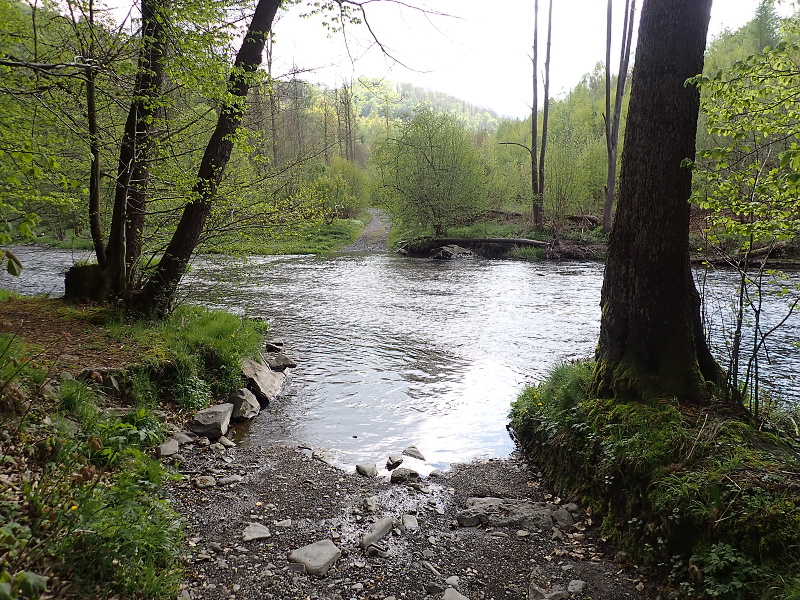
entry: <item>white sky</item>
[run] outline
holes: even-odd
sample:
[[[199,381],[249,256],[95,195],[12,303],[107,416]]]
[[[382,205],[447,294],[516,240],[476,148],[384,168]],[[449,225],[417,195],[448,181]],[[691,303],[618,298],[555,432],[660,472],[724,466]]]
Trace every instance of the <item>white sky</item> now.
[[[292,66],[313,70],[302,75],[306,80],[332,85],[361,76],[385,78],[398,82],[406,82],[444,92],[507,116],[523,117],[529,114],[532,91],[530,52],[533,39],[533,0],[499,0],[489,3],[484,0],[407,0],[411,5],[428,8],[450,16],[427,15],[393,2],[373,2],[366,4],[367,16],[376,36],[402,64],[387,59],[366,34],[364,26],[349,26],[346,39],[340,34],[328,35],[319,18],[301,18],[301,6],[294,6],[281,16],[274,28],[276,36],[274,74],[288,72]],[[606,0],[554,0],[551,70],[551,97],[565,93],[605,58]],[[711,37],[725,30],[739,28],[752,18],[759,0],[715,0],[709,32]],[[543,65],[548,0],[539,0],[540,22],[540,73]],[[612,51],[612,68],[618,61],[622,0],[615,0],[616,49]],[[789,15],[789,3],[785,0],[778,9]]]

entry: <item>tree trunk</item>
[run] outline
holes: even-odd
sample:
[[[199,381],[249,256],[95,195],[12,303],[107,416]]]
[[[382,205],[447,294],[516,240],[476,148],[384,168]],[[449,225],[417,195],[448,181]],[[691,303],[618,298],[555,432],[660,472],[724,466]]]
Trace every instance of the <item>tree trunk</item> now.
[[[545,159],[547,144],[549,116],[550,63],[551,53],[553,0],[549,1],[548,23],[545,61],[544,80],[543,118],[541,146],[539,160],[539,169],[537,198],[539,203],[540,223],[543,218],[543,206],[545,183]]]
[[[166,42],[166,34],[163,21],[165,17],[161,0],[141,0],[142,20],[141,47],[133,97],[127,118],[120,147],[112,219],[107,250],[107,264],[110,274],[110,294],[116,297],[128,297],[135,282],[137,266],[141,255],[150,169],[149,165],[154,144],[152,131],[163,86],[163,60]]]
[[[612,16],[613,0],[608,0],[608,7],[606,61],[606,134],[608,163],[607,169],[606,197],[604,202],[603,223],[603,231],[607,232],[611,229],[613,204],[615,199],[619,132],[623,99],[629,64],[636,1],[626,0],[624,12],[620,64],[618,75],[613,113],[612,118],[611,99],[611,74],[610,70],[612,27]]]
[[[106,265],[106,248],[103,238],[100,217],[100,177],[101,173],[99,131],[96,101],[96,70],[92,63],[86,71],[86,87],[88,128],[91,159],[89,186],[89,197],[88,210],[90,230],[96,257],[101,271]],[[91,37],[89,51],[89,59],[94,60],[95,56],[94,39],[95,12],[93,0],[90,0],[88,10]]]
[[[538,225],[542,223],[541,199],[538,195],[539,188],[538,153],[537,147],[538,143],[538,81],[537,77],[538,63],[538,0],[534,0],[534,31],[532,53],[532,72],[533,94],[531,110],[531,142],[530,149],[532,200],[532,213],[534,225]]]
[[[716,386],[724,386],[725,375],[708,350],[701,323],[700,300],[690,269],[688,247],[691,170],[681,163],[694,157],[700,92],[694,87],[685,85],[686,79],[702,72],[705,44],[712,0],[648,0],[643,7],[622,162],[619,200],[609,246],[601,299],[602,311],[601,328],[592,393],[600,397],[645,400],[676,397],[682,403],[708,403]]]
[[[246,99],[252,75],[260,65],[266,41],[281,0],[259,0],[246,35],[237,54],[228,83],[228,90],[232,98],[224,103],[220,110],[217,124],[204,153],[192,193],[192,198],[185,208],[180,221],[158,266],[144,287],[135,307],[149,314],[162,315],[168,312],[173,302],[177,288],[200,237],[215,200],[217,190],[233,148],[233,139],[243,119]]]

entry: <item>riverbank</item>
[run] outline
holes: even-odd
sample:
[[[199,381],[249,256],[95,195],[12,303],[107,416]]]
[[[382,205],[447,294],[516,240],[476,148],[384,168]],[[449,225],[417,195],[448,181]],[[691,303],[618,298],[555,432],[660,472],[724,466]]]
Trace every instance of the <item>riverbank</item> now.
[[[602,600],[648,597],[645,582],[623,564],[627,561],[605,544],[590,516],[580,506],[552,496],[537,470],[516,457],[457,465],[441,475],[410,484],[389,482],[387,477],[365,477],[339,470],[312,457],[311,449],[259,446],[233,449],[189,448],[182,451],[186,460],[177,468],[186,477],[170,486],[175,508],[185,517],[188,532],[187,573],[178,598],[215,600],[233,598],[281,600],[304,598],[387,600],[391,598],[413,600],[443,598],[447,600],[592,598]],[[297,558],[297,553],[313,544],[324,554],[318,560]],[[373,531],[374,546],[362,542]]]
[[[27,361],[45,374],[29,380],[52,384],[51,393],[36,384],[15,386],[21,395],[10,400],[8,385],[4,390],[2,455],[7,458],[3,472],[4,492],[20,508],[3,516],[20,525],[14,542],[3,541],[3,569],[37,576],[40,597],[137,598],[145,588],[147,597],[240,598],[413,598],[433,597],[483,599],[529,597],[619,599],[638,597],[645,583],[624,572],[599,537],[589,514],[550,494],[535,469],[515,458],[463,465],[418,485],[389,484],[386,477],[360,477],[312,459],[309,449],[261,446],[238,448],[190,443],[181,449],[182,461],[154,459],[155,446],[170,432],[186,427],[191,415],[164,398],[140,412],[91,377],[73,386],[71,374],[86,370],[101,375],[110,367],[131,366],[130,359],[147,355],[147,347],[124,343],[102,323],[97,307],[59,306],[56,300],[16,299],[5,304],[3,329],[34,345],[28,350],[4,354],[7,366]],[[457,524],[470,497],[512,499],[531,504],[537,517],[517,522]],[[309,574],[287,560],[287,553],[322,539],[331,539],[342,554],[324,578]],[[386,517],[397,518],[397,525],[368,556],[358,544],[365,531]],[[57,532],[62,539],[80,541],[74,532],[90,526],[102,517],[106,534],[78,545],[48,545],[46,531]],[[53,507],[43,514],[32,509],[32,501],[42,505],[42,497],[23,490],[25,472],[58,496],[43,503]],[[270,529],[270,538],[244,542],[242,529],[254,521]],[[122,519],[124,510],[151,514],[146,528]],[[122,417],[105,418],[101,410],[123,408]],[[32,449],[33,463],[25,448],[56,448],[45,456]],[[213,487],[198,488],[197,479],[210,476]],[[74,339],[82,348],[67,355]],[[92,560],[77,561],[76,549]],[[183,533],[174,527],[177,518],[183,521]],[[112,495],[124,490],[124,504]],[[146,561],[149,555],[160,561],[158,566]],[[154,407],[165,413],[154,420]]]

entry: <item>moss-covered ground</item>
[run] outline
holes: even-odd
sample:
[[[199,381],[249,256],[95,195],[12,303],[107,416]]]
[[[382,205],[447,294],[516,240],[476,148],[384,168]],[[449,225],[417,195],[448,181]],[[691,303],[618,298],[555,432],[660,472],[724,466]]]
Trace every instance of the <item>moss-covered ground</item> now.
[[[586,395],[594,367],[590,361],[558,365],[540,385],[526,389],[513,406],[510,417],[514,435],[530,459],[538,464],[559,491],[587,502],[602,519],[604,533],[625,551],[631,562],[664,579],[664,597],[745,599],[753,598],[800,599],[800,447],[796,427],[797,416],[773,409],[764,423],[744,422],[717,415],[713,410],[683,409],[675,401],[630,402],[596,399]]]

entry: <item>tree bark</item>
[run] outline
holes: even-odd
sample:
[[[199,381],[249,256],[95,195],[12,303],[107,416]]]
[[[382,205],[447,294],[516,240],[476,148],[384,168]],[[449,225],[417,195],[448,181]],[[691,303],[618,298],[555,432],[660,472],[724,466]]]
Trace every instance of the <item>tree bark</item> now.
[[[694,157],[700,92],[694,87],[685,85],[686,79],[702,72],[705,45],[712,0],[648,0],[643,7],[622,162],[619,202],[610,241],[601,298],[602,314],[592,393],[600,397],[640,400],[677,398],[680,403],[709,403],[714,386],[724,386],[724,373],[709,352],[701,323],[700,300],[690,269],[688,246],[691,170],[681,163]]]
[[[136,308],[149,314],[162,315],[169,311],[174,299],[177,288],[201,235],[207,219],[212,209],[218,188],[233,149],[234,136],[242,122],[245,110],[245,101],[250,85],[250,79],[261,63],[266,41],[281,0],[259,0],[246,35],[237,54],[228,83],[228,89],[231,99],[225,102],[221,108],[217,124],[204,153],[192,193],[192,198],[185,208],[180,221],[159,264],[145,285],[135,304]]]
[[[542,206],[541,199],[538,195],[539,187],[538,152],[537,148],[538,142],[538,81],[537,77],[538,65],[538,0],[534,0],[534,29],[532,53],[532,72],[533,94],[531,110],[531,144],[529,149],[531,165],[532,209],[533,223],[538,226],[542,221]]]
[[[153,128],[164,81],[163,60],[166,43],[165,18],[162,0],[141,0],[142,19],[141,46],[133,97],[125,125],[119,154],[112,219],[107,250],[107,264],[110,276],[110,294],[115,297],[129,296],[135,282],[138,262],[141,255],[152,150],[154,145]]]

